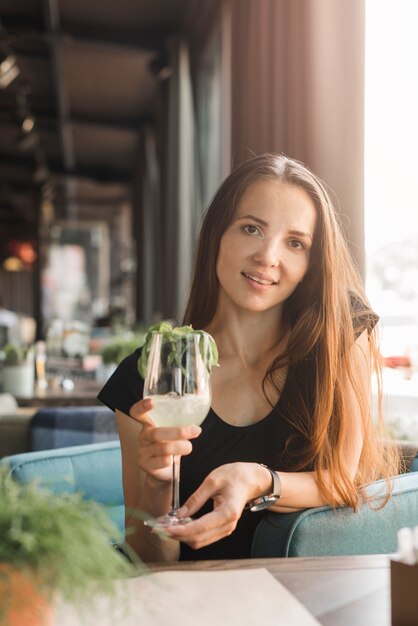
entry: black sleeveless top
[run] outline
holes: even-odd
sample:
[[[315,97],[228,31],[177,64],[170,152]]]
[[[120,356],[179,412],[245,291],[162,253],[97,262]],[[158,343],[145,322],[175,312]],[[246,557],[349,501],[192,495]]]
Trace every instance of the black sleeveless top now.
[[[289,400],[292,396],[292,388],[296,385],[303,394],[308,411],[314,402],[313,371],[315,364],[313,358],[306,361],[289,367],[285,384],[277,404],[274,409],[259,422],[246,426],[234,426],[225,422],[211,409],[201,426],[203,431],[198,438],[193,440],[193,449],[191,454],[181,458],[180,502],[183,503],[197,488],[210,471],[221,465],[238,461],[262,463],[275,469],[288,471],[292,469],[286,461],[285,445],[295,434],[287,418],[291,417]],[[231,535],[198,550],[194,550],[181,542],[180,560],[196,560],[248,558],[251,556],[251,543],[256,526],[268,511],[253,512],[244,510],[235,530]],[[129,415],[130,407],[142,397],[143,389],[143,381],[138,372],[137,364],[140,353],[139,348],[123,361],[101,390],[97,398],[113,410],[118,409]],[[195,518],[212,510],[212,501],[206,503]],[[372,327],[378,318],[373,317]],[[304,466],[304,470],[313,469]],[[361,330],[354,334],[359,335]]]

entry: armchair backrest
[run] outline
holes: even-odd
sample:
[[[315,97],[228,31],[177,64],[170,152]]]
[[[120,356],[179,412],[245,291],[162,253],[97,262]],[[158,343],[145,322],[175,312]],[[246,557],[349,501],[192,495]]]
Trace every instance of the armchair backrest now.
[[[122,485],[121,456],[119,440],[109,442],[38,451],[19,454],[2,458],[0,463],[9,465],[12,477],[23,484],[34,479],[38,480],[40,487],[48,489],[54,493],[73,492],[81,492],[86,499],[94,500],[106,506],[109,516],[122,533],[124,528],[124,505]]]

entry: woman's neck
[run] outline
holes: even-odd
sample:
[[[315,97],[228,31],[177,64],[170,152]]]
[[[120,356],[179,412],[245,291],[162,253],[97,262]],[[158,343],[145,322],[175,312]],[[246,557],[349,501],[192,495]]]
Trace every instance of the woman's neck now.
[[[282,318],[281,312],[271,310],[262,313],[234,312],[229,311],[224,317],[218,310],[213,319],[206,329],[215,338],[221,359],[233,357],[238,358],[245,364],[253,366],[264,360],[267,355],[273,357],[283,350],[288,336],[288,329]]]

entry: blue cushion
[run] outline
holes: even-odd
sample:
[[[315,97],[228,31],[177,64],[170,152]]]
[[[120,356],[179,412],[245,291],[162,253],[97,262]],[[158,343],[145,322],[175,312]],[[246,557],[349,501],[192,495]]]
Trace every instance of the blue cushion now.
[[[12,477],[23,483],[37,479],[41,487],[47,488],[55,493],[70,492],[68,493],[81,492],[86,499],[94,500],[105,505],[109,516],[121,532],[124,528],[124,512],[120,445],[119,441],[103,443],[24,453],[2,458],[0,464],[9,464]]]
[[[329,556],[359,554],[390,553],[397,551],[397,530],[404,526],[413,527],[418,525],[418,473],[411,473],[397,476],[394,480],[392,497],[383,508],[377,509],[381,497],[385,490],[385,481],[378,481],[367,488],[369,495],[375,495],[375,503],[362,505],[357,513],[348,508],[342,507],[335,510],[327,506],[314,508],[288,514],[270,513],[260,522],[254,535],[252,550],[252,557],[321,556]]]

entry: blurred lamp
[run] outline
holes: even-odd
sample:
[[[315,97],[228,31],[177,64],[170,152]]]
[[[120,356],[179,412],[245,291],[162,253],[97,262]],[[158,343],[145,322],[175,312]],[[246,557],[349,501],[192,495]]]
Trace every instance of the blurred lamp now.
[[[21,124],[21,128],[19,137],[18,142],[18,146],[19,150],[23,152],[35,149],[38,144],[38,135],[35,128],[35,120],[31,115],[27,115],[23,120]]]
[[[23,119],[21,127],[22,131],[26,133],[30,133],[33,130],[35,123],[33,116],[29,115]]]
[[[20,71],[17,65],[17,57],[13,54],[8,54],[0,64],[0,88],[4,89],[8,87],[13,80],[19,75]]]
[[[11,256],[6,258],[3,262],[3,269],[7,271],[21,271],[24,267],[22,260],[17,257],[13,256]]]

